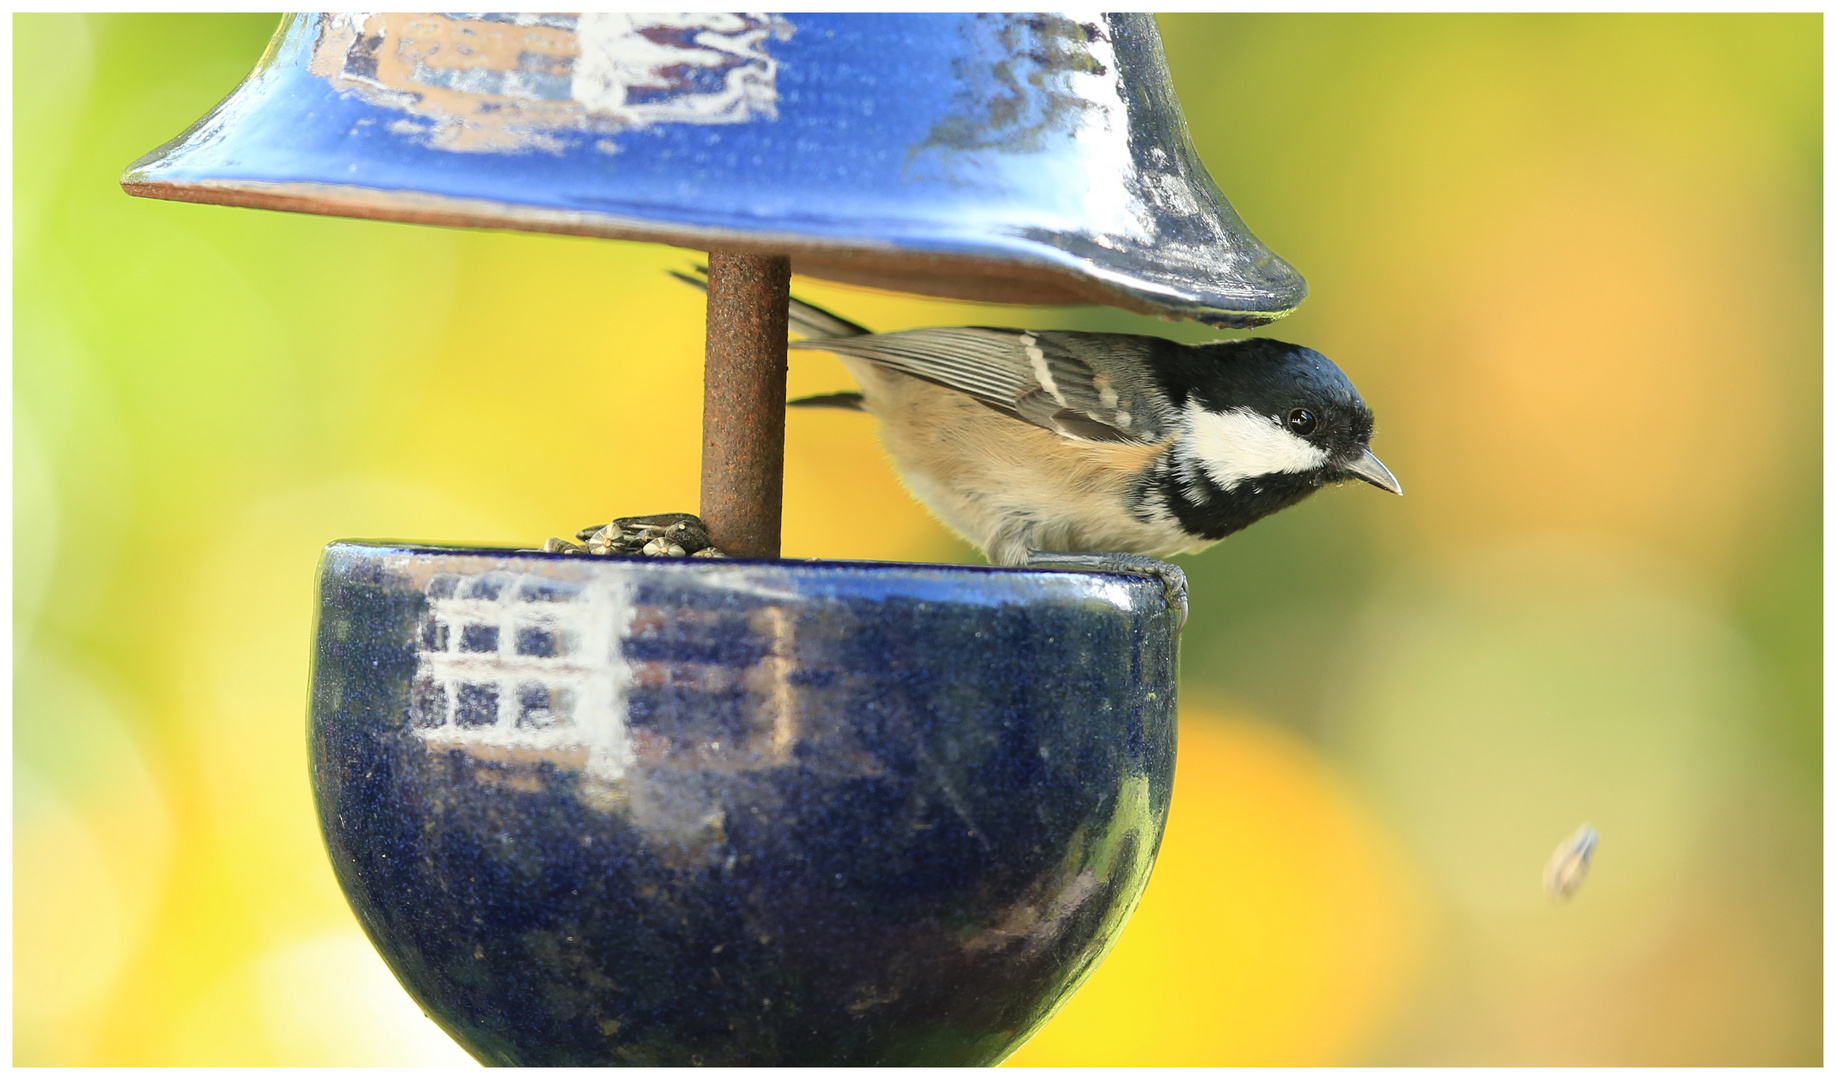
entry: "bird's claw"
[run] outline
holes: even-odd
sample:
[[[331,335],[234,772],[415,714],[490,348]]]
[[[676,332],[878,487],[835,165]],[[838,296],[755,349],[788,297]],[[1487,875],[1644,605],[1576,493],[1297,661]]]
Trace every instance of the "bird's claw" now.
[[[1188,614],[1188,589],[1186,577],[1182,569],[1176,565],[1148,557],[1124,553],[1073,553],[1030,551],[1025,565],[1032,568],[1124,573],[1153,577],[1162,583],[1168,609],[1176,614],[1175,633],[1183,630]]]

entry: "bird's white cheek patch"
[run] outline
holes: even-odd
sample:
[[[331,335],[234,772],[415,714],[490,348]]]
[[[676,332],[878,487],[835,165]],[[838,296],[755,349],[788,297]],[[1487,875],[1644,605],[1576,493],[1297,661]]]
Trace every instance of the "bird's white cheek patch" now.
[[[1280,423],[1249,409],[1238,408],[1219,413],[1206,410],[1190,400],[1185,408],[1190,450],[1209,478],[1226,491],[1251,478],[1277,473],[1300,473],[1316,468],[1326,462],[1328,454],[1287,430]]]

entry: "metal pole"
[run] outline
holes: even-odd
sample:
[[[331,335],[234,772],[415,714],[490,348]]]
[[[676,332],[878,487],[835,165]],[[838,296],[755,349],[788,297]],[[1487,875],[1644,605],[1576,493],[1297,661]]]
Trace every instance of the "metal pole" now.
[[[778,558],[781,552],[781,533],[790,261],[786,257],[710,251],[708,265],[707,326],[700,512],[713,544],[731,557]]]

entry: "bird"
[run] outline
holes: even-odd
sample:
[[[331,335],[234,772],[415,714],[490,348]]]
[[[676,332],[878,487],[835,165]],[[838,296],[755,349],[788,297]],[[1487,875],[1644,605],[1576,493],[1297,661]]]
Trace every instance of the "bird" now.
[[[972,326],[923,328],[879,333],[794,297],[790,301],[791,349],[827,351],[840,358],[859,389],[791,400],[788,407],[858,409],[878,419],[883,446],[908,490],[941,521],[997,565],[1120,571],[1156,575],[1184,602],[1184,575],[1162,558],[1195,553],[1334,482],[1359,480],[1400,496],[1402,485],[1370,449],[1374,415],[1342,369],[1315,350],[1263,337],[1186,344],[1148,335]],[[672,270],[678,279],[705,290],[703,280]]]

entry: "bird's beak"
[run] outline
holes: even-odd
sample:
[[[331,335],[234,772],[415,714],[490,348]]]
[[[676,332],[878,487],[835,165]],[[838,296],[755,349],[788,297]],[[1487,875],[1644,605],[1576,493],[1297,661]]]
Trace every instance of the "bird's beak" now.
[[[1382,489],[1400,496],[1404,493],[1393,473],[1366,447],[1359,456],[1340,465],[1344,471]]]

